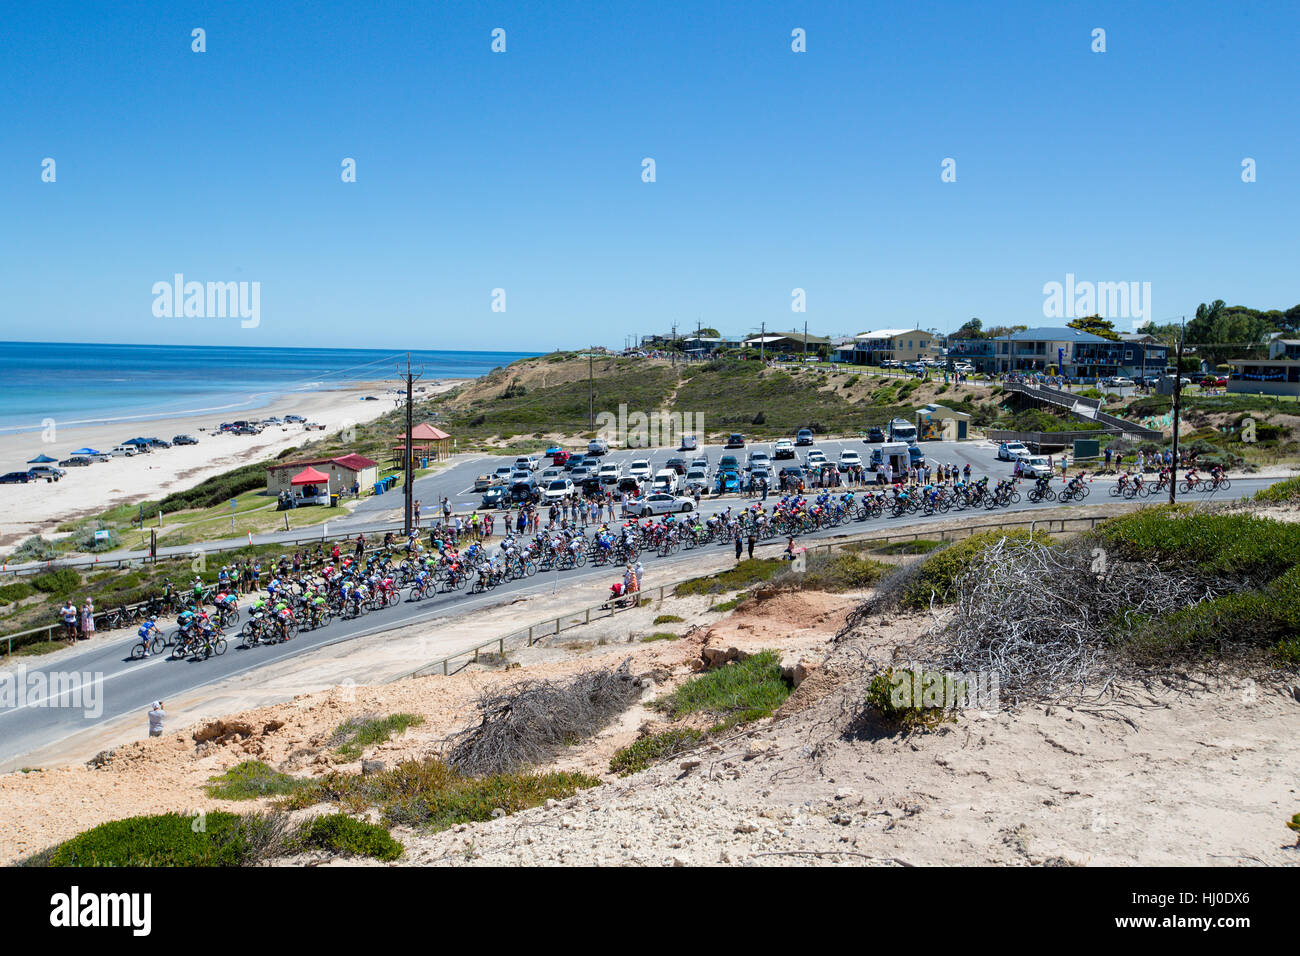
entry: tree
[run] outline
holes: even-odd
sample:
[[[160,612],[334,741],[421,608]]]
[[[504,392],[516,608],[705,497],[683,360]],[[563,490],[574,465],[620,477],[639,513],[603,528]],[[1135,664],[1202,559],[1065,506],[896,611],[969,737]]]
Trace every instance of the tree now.
[[[986,337],[991,338],[996,338],[1001,337],[1018,332],[1027,330],[1028,326],[1021,324],[1022,325],[1002,326],[996,326],[987,330]]]
[[[702,328],[698,331],[698,335],[705,337],[710,337],[715,338],[720,337],[720,333],[715,328]]]
[[[1112,341],[1119,341],[1119,335],[1115,331],[1113,322],[1102,318],[1099,314],[1086,317],[1078,318],[1068,322],[1068,327],[1096,335]]]
[[[980,318],[972,318],[965,323],[954,333],[953,337],[957,339],[984,339],[988,337],[987,333],[982,331],[982,324]]]

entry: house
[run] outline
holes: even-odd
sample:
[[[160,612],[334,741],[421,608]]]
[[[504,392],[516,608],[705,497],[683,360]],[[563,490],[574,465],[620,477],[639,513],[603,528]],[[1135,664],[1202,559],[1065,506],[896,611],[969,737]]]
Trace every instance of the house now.
[[[280,462],[267,467],[267,493],[278,495],[282,492],[293,492],[293,478],[301,477],[308,468],[327,479],[329,494],[349,491],[355,486],[363,489],[372,487],[378,479],[378,463],[357,453],[342,456]],[[314,475],[308,473],[313,480],[320,480]]]
[[[936,358],[938,354],[936,335],[917,329],[881,329],[876,331],[860,333],[855,338],[855,345],[850,359],[854,364],[881,365],[887,362],[911,362]]]
[[[742,339],[720,336],[707,336],[691,335],[681,339],[685,352],[699,354],[710,354],[722,349],[739,347],[742,343]]]
[[[820,346],[830,346],[830,339],[812,335],[806,335],[801,332],[793,331],[786,333],[768,333],[747,339],[744,343],[746,347],[772,353],[789,354],[801,354],[806,350],[811,355],[816,355]]]
[[[1124,343],[1067,327],[1039,327],[999,336],[993,340],[996,371],[1001,372],[1045,372],[1052,367],[1071,379],[1094,379],[1121,374],[1124,358]]]
[[[1226,390],[1231,393],[1265,394],[1270,395],[1300,395],[1300,339],[1293,339],[1277,337],[1268,342],[1268,358],[1228,360],[1232,368]]]
[[[1163,373],[1168,363],[1171,347],[1150,335],[1143,333],[1120,333],[1120,339],[1124,346],[1121,369],[1118,374],[1136,378],[1146,375]]]
[[[987,338],[954,338],[950,337],[947,342],[947,357],[954,365],[969,364],[977,373],[992,373],[996,371],[995,348],[995,341]]]

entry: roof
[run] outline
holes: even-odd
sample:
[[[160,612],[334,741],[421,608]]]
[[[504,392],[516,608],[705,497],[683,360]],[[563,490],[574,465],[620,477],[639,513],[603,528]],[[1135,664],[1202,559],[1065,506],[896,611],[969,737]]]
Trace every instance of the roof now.
[[[335,464],[350,470],[359,471],[368,468],[378,467],[378,463],[364,456],[353,453],[348,455],[331,458],[321,458],[284,462],[268,466],[268,471],[275,471],[290,468],[301,468],[324,464]]]
[[[855,338],[862,339],[887,339],[906,334],[919,334],[926,335],[930,334],[922,330],[913,328],[914,329],[883,329],[869,332],[859,333]]]
[[[326,483],[330,480],[328,476],[311,467],[308,467],[292,478],[289,484],[294,485],[321,484]]]
[[[450,435],[433,426],[428,423],[422,423],[412,428],[410,438],[413,440],[439,440],[450,439]]]
[[[1089,343],[1115,344],[1114,341],[1094,334],[1067,327],[1038,327],[1014,333],[1009,336],[997,336],[996,341],[1004,341],[1008,338],[1012,341],[1069,341]]]

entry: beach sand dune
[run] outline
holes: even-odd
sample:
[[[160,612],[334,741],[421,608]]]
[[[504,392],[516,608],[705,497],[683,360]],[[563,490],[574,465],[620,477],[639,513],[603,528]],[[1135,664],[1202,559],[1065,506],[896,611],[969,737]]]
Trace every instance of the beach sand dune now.
[[[106,452],[134,436],[157,437],[169,441],[177,434],[191,434],[199,444],[156,450],[152,453],[67,469],[67,475],[57,483],[38,482],[3,486],[4,507],[0,514],[0,553],[5,553],[32,534],[52,535],[61,523],[95,515],[123,503],[161,497],[250,462],[274,457],[283,450],[335,432],[350,424],[363,424],[393,409],[398,401],[391,382],[375,382],[338,389],[281,396],[259,409],[132,422],[93,424],[56,430],[52,437],[34,433],[0,434],[0,471],[27,470],[26,460],[44,454],[61,459],[83,446]],[[281,417],[294,413],[326,426],[325,431],[306,432],[303,425],[269,426],[258,436],[216,434],[221,421]],[[375,395],[379,401],[362,401],[366,395]],[[451,387],[455,382],[439,383],[439,389]]]

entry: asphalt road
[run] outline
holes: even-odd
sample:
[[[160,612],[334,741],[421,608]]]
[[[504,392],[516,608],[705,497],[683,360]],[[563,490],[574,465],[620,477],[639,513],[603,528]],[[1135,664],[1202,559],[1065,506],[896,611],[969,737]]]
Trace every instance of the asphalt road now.
[[[138,713],[141,718],[151,700],[173,697],[334,643],[401,626],[512,600],[522,594],[542,591],[562,583],[620,576],[617,568],[588,566],[584,568],[541,573],[531,578],[510,582],[482,595],[455,592],[410,602],[303,634],[286,644],[241,650],[232,645],[223,656],[201,661],[173,661],[162,656],[134,662],[128,655],[137,638],[129,630],[43,665],[34,657],[23,675],[23,693],[16,699],[0,699],[0,764],[124,714]],[[800,538],[804,541],[877,529],[884,531],[914,527],[951,518],[950,514],[893,519],[886,517],[843,525]],[[687,576],[698,556],[723,546],[713,545],[703,551],[689,551],[670,558],[645,557],[648,587]],[[963,463],[970,459],[975,470],[984,472],[994,453],[989,445],[945,444],[935,458]],[[974,512],[974,516],[1060,509],[1054,502],[1034,504],[1022,499],[1021,504],[991,512]],[[1227,497],[1250,494],[1272,483],[1273,479],[1240,479]],[[451,485],[459,481],[454,472],[479,473],[473,462],[436,476]],[[1110,501],[1104,483],[1096,484],[1088,502]],[[707,513],[737,502],[733,495],[700,509]],[[861,447],[861,442],[825,442],[818,445],[833,459],[831,449],[843,444]],[[1007,475],[1009,466],[1003,462],[992,474]],[[656,462],[673,456],[672,452],[655,452]],[[425,661],[411,661],[413,669]]]

